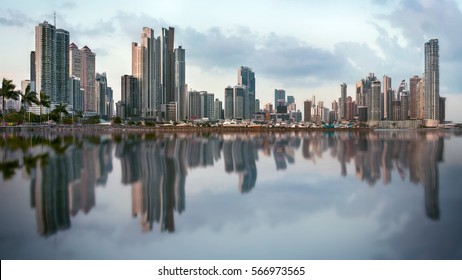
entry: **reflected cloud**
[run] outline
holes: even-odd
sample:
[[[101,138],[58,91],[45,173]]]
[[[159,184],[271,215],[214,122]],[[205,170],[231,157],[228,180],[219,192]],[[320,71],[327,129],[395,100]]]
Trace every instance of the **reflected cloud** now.
[[[187,176],[197,168],[206,169],[221,168],[226,173],[238,175],[236,191],[247,196],[258,196],[261,192],[255,193],[259,175],[267,175],[267,170],[258,170],[258,162],[262,160],[273,160],[276,172],[289,172],[297,166],[314,166],[325,161],[338,162],[339,166],[329,165],[328,174],[339,174],[350,186],[355,179],[373,188],[379,185],[388,186],[397,180],[406,184],[421,185],[423,189],[425,215],[428,221],[440,221],[442,214],[439,195],[440,189],[440,163],[444,162],[445,139],[462,136],[461,131],[383,131],[371,132],[352,131],[291,133],[243,133],[239,134],[201,133],[97,135],[66,135],[47,133],[32,135],[20,132],[0,132],[0,151],[2,180],[6,181],[18,174],[30,180],[30,203],[35,212],[36,226],[39,235],[47,237],[71,228],[72,221],[76,216],[89,214],[97,205],[96,188],[110,187],[107,179],[113,171],[113,160],[120,161],[121,184],[131,189],[131,216],[139,221],[141,232],[151,232],[156,229],[162,232],[175,232],[177,216],[185,213],[187,209],[186,192]],[[291,215],[293,210],[288,204],[296,197],[297,205],[307,204],[307,208],[314,212],[334,206],[341,216],[361,217],[361,209],[350,206],[357,201],[369,209],[375,208],[373,216],[379,219],[383,206],[371,207],[364,197],[351,196],[342,202],[338,195],[333,196],[330,190],[320,189],[315,197],[300,196],[306,187],[296,177],[284,181],[275,181],[269,188],[289,187],[290,199],[272,202],[278,210],[267,210],[270,214],[265,221],[277,227],[280,223],[272,219],[291,221],[302,219],[303,215]],[[397,232],[410,223],[409,217],[403,216],[394,221],[382,221],[383,235],[390,240],[399,238],[388,232]],[[206,215],[206,206],[220,207],[220,201],[211,202],[201,198],[194,201],[202,210],[192,209],[195,215]],[[228,203],[224,209],[215,211],[225,216],[233,206]],[[236,206],[251,212],[255,211],[240,203]],[[252,225],[251,221],[241,216],[248,226]],[[332,198],[328,206],[317,200],[328,201]],[[221,161],[224,167],[214,166]],[[199,229],[202,224],[195,224],[194,228]],[[379,203],[394,203],[383,200]],[[348,170],[353,170],[353,174],[348,174]],[[229,216],[230,221],[236,219]]]

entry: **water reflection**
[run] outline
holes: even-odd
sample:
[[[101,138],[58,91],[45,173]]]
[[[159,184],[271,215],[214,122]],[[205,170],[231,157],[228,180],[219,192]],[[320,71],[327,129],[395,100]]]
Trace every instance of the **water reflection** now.
[[[353,132],[236,134],[181,134],[157,135],[153,134],[103,135],[69,135],[63,136],[51,133],[34,135],[6,132],[0,134],[0,152],[2,177],[4,181],[11,179],[17,171],[30,180],[30,206],[35,209],[37,230],[40,235],[49,236],[71,227],[71,218],[81,213],[88,214],[96,205],[95,187],[107,187],[108,176],[113,170],[113,151],[121,166],[121,183],[131,188],[132,216],[140,220],[142,232],[150,232],[157,224],[161,231],[175,232],[175,212],[180,214],[186,210],[185,184],[188,171],[198,167],[207,168],[213,166],[219,160],[223,160],[225,173],[234,173],[239,177],[237,190],[244,195],[255,188],[258,174],[257,165],[260,156],[273,157],[276,170],[286,170],[296,163],[298,153],[307,164],[321,162],[325,156],[336,159],[341,167],[331,166],[332,172],[347,176],[347,165],[353,164],[356,178],[372,187],[382,180],[383,186],[391,183],[393,171],[402,179],[424,187],[426,216],[432,220],[438,220],[441,212],[438,199],[439,187],[439,173],[438,164],[443,161],[445,137],[460,136],[460,132],[380,131],[368,133]]]

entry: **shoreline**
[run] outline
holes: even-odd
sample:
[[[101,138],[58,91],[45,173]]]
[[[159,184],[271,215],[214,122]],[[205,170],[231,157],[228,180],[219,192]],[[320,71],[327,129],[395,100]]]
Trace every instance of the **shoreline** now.
[[[291,127],[222,127],[207,127],[185,126],[146,126],[98,125],[55,125],[51,126],[47,125],[30,125],[28,126],[0,126],[0,132],[28,132],[32,133],[36,132],[41,133],[45,132],[60,133],[72,133],[108,134],[153,133],[245,133],[249,132],[253,133],[268,132],[284,133],[297,132],[347,132],[368,132],[378,130],[413,131],[445,131],[448,129],[428,128],[407,129],[405,128],[385,129],[375,128],[327,128]]]

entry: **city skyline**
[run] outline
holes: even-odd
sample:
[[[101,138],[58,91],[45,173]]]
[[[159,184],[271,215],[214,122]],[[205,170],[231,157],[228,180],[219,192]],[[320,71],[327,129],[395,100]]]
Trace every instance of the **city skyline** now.
[[[100,14],[87,10],[85,3],[77,4],[46,2],[36,7],[37,11],[32,18],[27,11],[34,6],[34,2],[6,4],[0,22],[0,29],[7,34],[18,34],[17,38],[2,45],[1,60],[1,74],[18,85],[29,76],[29,54],[34,48],[33,35],[34,27],[45,20],[52,22],[54,10],[57,16],[57,29],[69,30],[70,40],[80,46],[88,46],[96,55],[96,72],[107,72],[108,84],[114,88],[114,101],[120,100],[120,77],[131,72],[131,56],[130,43],[139,41],[140,30],[144,26],[153,27],[155,34],[160,34],[163,26],[171,26],[175,28],[176,45],[182,45],[186,50],[186,82],[189,90],[204,90],[215,93],[220,100],[225,99],[220,94],[227,85],[234,86],[236,69],[243,65],[252,67],[257,81],[256,96],[264,104],[272,101],[274,89],[282,88],[298,102],[298,107],[303,109],[302,102],[314,95],[327,104],[338,98],[338,84],[346,83],[348,87],[347,96],[354,96],[354,84],[369,72],[375,73],[379,78],[386,75],[392,78],[392,88],[397,88],[399,81],[424,74],[424,43],[433,38],[438,38],[440,46],[440,96],[448,97],[446,120],[462,121],[462,114],[456,107],[462,100],[462,82],[457,76],[457,70],[461,68],[462,60],[458,54],[462,42],[452,26],[460,26],[462,22],[461,1],[426,1],[388,1],[380,5],[375,0],[368,3],[353,2],[341,9],[333,2],[322,4],[291,3],[278,12],[276,3],[270,8],[263,8],[262,2],[251,3],[249,10],[236,17],[226,17],[221,21],[212,20],[219,10],[236,9],[225,4],[211,5],[210,12],[201,19],[200,12],[189,3],[175,2],[160,2],[152,7],[144,7],[141,11],[135,3],[122,12],[117,3],[107,8],[107,16],[103,19]],[[258,13],[257,19],[246,19],[245,15],[251,11],[264,9],[265,13]],[[363,19],[347,15],[360,8],[364,11]],[[315,11],[309,18],[302,11]],[[84,23],[78,13],[86,13]],[[146,13],[151,9],[157,12],[151,16]],[[275,15],[279,16],[277,25],[273,22]],[[330,15],[322,20],[318,14]],[[305,28],[294,28],[302,24]],[[182,18],[179,14],[188,15]],[[320,26],[324,28],[308,28]]]

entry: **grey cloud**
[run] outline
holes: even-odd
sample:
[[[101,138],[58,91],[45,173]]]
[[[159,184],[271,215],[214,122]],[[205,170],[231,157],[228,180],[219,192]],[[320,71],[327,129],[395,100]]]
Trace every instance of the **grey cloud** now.
[[[392,27],[399,29],[407,42],[407,50],[411,53],[418,49],[422,50],[425,42],[432,38],[438,38],[440,46],[440,60],[441,82],[441,88],[451,92],[459,92],[462,87],[462,80],[455,75],[444,74],[447,73],[456,73],[462,66],[462,38],[460,35],[460,29],[462,26],[462,12],[455,1],[441,0],[443,1],[435,0],[422,1],[412,0],[406,0],[401,2],[399,6],[389,14],[382,14],[377,17],[388,21]],[[423,54],[421,54],[421,60],[423,60]]]
[[[60,8],[65,9],[73,9],[77,7],[77,3],[72,1],[65,1],[60,4]]]
[[[188,53],[188,59],[205,70],[212,70],[216,68],[224,68],[235,69],[241,65],[251,66],[258,74],[274,79],[280,79],[287,82],[296,82],[304,84],[314,83],[333,78],[343,78],[348,66],[347,59],[335,53],[315,48],[293,37],[280,35],[273,33],[261,35],[243,27],[232,30],[224,30],[214,27],[205,32],[200,32],[191,28],[179,30],[180,36],[185,42],[185,47]]]
[[[0,25],[7,26],[11,26],[22,27],[27,26],[35,22],[34,21],[34,20],[25,14],[19,11],[15,10],[8,10],[1,16],[0,17]]]

